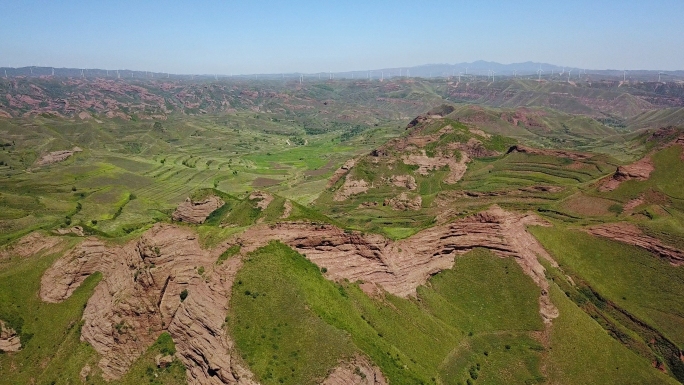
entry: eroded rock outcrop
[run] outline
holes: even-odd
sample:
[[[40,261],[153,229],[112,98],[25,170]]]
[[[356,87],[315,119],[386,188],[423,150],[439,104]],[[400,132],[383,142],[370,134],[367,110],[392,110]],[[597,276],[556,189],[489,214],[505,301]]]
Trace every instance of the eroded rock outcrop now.
[[[172,215],[172,219],[175,221],[179,221],[196,224],[202,224],[211,213],[224,205],[224,201],[218,197],[212,195],[203,200],[198,202],[194,202],[189,198],[179,205]]]
[[[439,154],[433,157],[427,156],[425,150],[421,150],[420,154],[411,154],[403,156],[402,160],[405,164],[418,166],[417,173],[426,177],[432,171],[441,169],[447,166],[450,172],[443,182],[449,184],[453,184],[459,181],[463,176],[467,169],[467,164],[470,160],[466,153],[461,153],[460,157],[457,157],[452,154]]]
[[[346,174],[354,167],[356,162],[355,159],[349,159],[339,168],[333,174],[327,184],[327,189],[333,186]]]
[[[232,357],[233,347],[223,327],[233,277],[240,265],[240,259],[231,259],[218,266],[213,265],[217,256],[200,248],[195,234],[188,230],[170,225],[157,224],[139,239],[122,246],[109,247],[97,239],[89,238],[54,263],[41,280],[40,297],[47,302],[59,302],[69,297],[88,275],[96,271],[102,272],[103,278],[85,307],[81,339],[91,344],[102,357],[98,364],[107,380],[121,377],[135,360],[166,330],[170,333],[176,345],[176,355],[186,367],[187,379],[190,384],[253,384],[251,374]]]
[[[634,224],[621,222],[623,223],[613,223],[591,226],[585,230],[591,234],[604,237],[640,247],[658,255],[663,258],[667,259],[670,263],[677,266],[684,264],[684,251],[675,248],[664,244],[658,239],[645,234]]]
[[[390,183],[397,187],[401,187],[406,188],[409,190],[416,190],[417,184],[414,177],[410,175],[395,175],[390,178]]]
[[[0,250],[0,259],[15,255],[26,258],[30,256],[37,255],[44,252],[59,251],[62,240],[58,237],[48,236],[40,232],[33,232],[21,238],[13,244]]]
[[[50,152],[44,155],[35,162],[35,166],[40,167],[63,161],[67,159],[73,155],[77,152],[83,151],[80,147],[75,147],[71,150],[67,150]]]
[[[0,322],[0,352],[15,352],[21,350],[21,345],[20,338],[14,329],[5,324],[1,319]]]
[[[422,196],[418,195],[410,199],[407,194],[402,192],[401,194],[395,197],[389,199],[385,199],[383,203],[384,206],[389,206],[396,210],[402,211],[411,210],[420,210],[422,205]]]
[[[366,192],[370,186],[369,183],[362,179],[358,180],[354,180],[350,175],[346,175],[345,182],[341,188],[337,191],[333,197],[333,201],[343,201],[347,199],[353,195],[357,195]]]
[[[629,180],[637,180],[641,181],[646,180],[650,177],[650,173],[654,171],[654,166],[650,156],[647,156],[629,165],[624,166],[620,166],[612,176],[604,180],[599,187],[599,191],[605,192],[606,191],[611,191],[615,189],[623,182]]]
[[[417,287],[425,283],[432,274],[452,267],[455,257],[478,247],[487,248],[500,257],[514,257],[517,262],[542,290],[540,298],[540,312],[547,321],[557,316],[557,310],[548,298],[548,287],[543,268],[537,258],[542,257],[556,267],[552,258],[526,229],[527,225],[549,226],[549,223],[532,214],[519,214],[507,212],[495,205],[488,210],[454,222],[424,230],[407,239],[394,242],[380,235],[351,233],[330,225],[315,225],[300,223],[284,223],[256,226],[226,243],[223,247],[228,247],[233,244],[240,244],[243,254],[264,245],[270,240],[277,239],[294,248],[320,267],[327,267],[326,277],[335,280],[343,280],[371,282],[396,295],[404,297],[414,295]]]
[[[322,383],[322,385],[387,385],[388,383],[381,371],[366,358],[361,356],[358,356],[349,362],[342,363],[334,369]]]
[[[257,207],[262,211],[268,208],[268,207],[274,198],[272,195],[266,192],[257,190],[252,192],[249,196],[249,199],[253,201],[257,201]]]

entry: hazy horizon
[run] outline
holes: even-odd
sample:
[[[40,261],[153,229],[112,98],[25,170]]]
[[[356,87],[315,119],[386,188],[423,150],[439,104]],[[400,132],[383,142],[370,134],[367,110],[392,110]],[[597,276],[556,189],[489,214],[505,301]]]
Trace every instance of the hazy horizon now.
[[[126,1],[82,4],[70,0],[57,3],[26,1],[21,3],[5,2],[0,30],[0,67],[40,66],[74,68],[125,69],[183,74],[228,74],[341,72],[447,63],[451,64],[481,60],[502,63],[540,62],[576,68],[630,70],[682,70],[684,59],[684,31],[678,18],[684,11],[684,2],[670,0],[649,4],[632,1],[575,2],[567,5],[532,1],[500,4],[490,1],[480,3],[432,1],[426,3],[398,2],[352,2],[329,4],[306,2],[285,5],[270,1],[260,3],[207,1],[191,4],[137,3]]]

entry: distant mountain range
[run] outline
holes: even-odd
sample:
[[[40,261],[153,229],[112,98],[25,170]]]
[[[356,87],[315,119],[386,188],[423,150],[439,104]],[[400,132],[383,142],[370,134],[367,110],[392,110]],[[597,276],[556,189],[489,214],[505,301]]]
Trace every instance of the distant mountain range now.
[[[596,75],[606,78],[623,78],[642,81],[679,81],[684,80],[684,70],[669,71],[641,70],[625,71],[617,69],[609,69],[601,70],[559,66],[547,63],[531,62],[504,64],[479,60],[479,61],[450,64],[428,64],[410,67],[393,67],[365,70],[338,72],[246,74],[173,74],[148,71],[121,69],[100,69],[58,68],[41,66],[15,67],[0,67],[0,77],[32,76],[87,77],[134,78],[139,79],[150,78],[183,78],[187,79],[202,78],[225,78],[230,77],[241,78],[268,79],[310,77],[342,79],[352,79],[371,78],[376,79],[404,77],[441,78],[464,76],[493,76],[497,77],[530,76],[539,76],[540,69],[542,77],[577,76],[581,74]]]

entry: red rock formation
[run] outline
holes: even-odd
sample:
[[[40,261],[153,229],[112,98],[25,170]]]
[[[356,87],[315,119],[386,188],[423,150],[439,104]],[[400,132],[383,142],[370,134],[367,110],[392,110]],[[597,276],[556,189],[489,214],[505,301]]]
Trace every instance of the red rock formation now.
[[[185,364],[188,383],[215,384],[253,384],[252,375],[233,358],[233,345],[223,328],[233,277],[242,260],[235,258],[215,267],[216,255],[201,249],[195,235],[191,231],[169,225],[157,224],[138,240],[122,246],[106,247],[99,239],[87,239],[55,263],[44,275],[41,281],[40,297],[46,302],[59,302],[69,297],[88,275],[96,271],[102,272],[103,278],[88,302],[83,314],[82,340],[89,342],[102,357],[98,364],[106,379],[116,379],[123,375],[134,361],[167,329],[176,344],[176,356]],[[198,269],[199,265],[208,269],[200,275]],[[183,301],[180,293],[185,293]]]
[[[172,215],[172,219],[175,221],[179,221],[196,224],[204,223],[206,219],[211,213],[224,205],[226,203],[221,199],[212,195],[202,201],[194,202],[189,198],[184,202],[179,205]]]
[[[314,225],[299,223],[285,223],[255,226],[221,247],[226,248],[239,243],[243,253],[255,250],[275,238],[294,248],[320,267],[327,267],[326,277],[335,280],[343,280],[371,282],[396,295],[404,297],[414,295],[417,287],[425,283],[430,276],[453,265],[454,258],[478,247],[483,247],[502,257],[514,257],[518,263],[542,290],[540,301],[540,311],[547,322],[557,316],[557,311],[548,298],[548,286],[542,265],[537,261],[538,256],[556,265],[550,256],[524,227],[528,225],[550,225],[533,214],[518,214],[507,212],[493,205],[489,210],[451,223],[424,230],[407,239],[394,242],[379,235],[369,234],[349,233],[330,225]]]
[[[684,264],[684,251],[665,245],[659,239],[644,234],[635,224],[620,222],[622,223],[613,223],[605,224],[589,227],[586,231],[593,235],[601,236],[640,247],[658,255],[663,258],[667,259],[672,265],[679,265]]]
[[[604,180],[599,187],[599,191],[605,192],[606,191],[611,191],[615,189],[623,182],[629,180],[641,180],[639,181],[647,180],[654,168],[650,155],[643,158],[629,165],[624,166],[620,166],[612,176]]]
[[[381,371],[366,358],[359,355],[349,362],[342,363],[331,372],[321,385],[387,385],[388,383]]]

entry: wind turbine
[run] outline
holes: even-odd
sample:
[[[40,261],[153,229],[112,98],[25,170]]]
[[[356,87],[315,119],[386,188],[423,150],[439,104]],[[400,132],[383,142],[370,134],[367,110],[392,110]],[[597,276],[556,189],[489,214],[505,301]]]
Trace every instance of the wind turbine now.
[[[9,78],[8,77],[6,69],[4,71],[5,75],[5,79]]]
[[[626,80],[626,70],[623,70],[623,82],[627,81]]]
[[[54,68],[51,68],[52,75],[54,78]]]
[[[115,71],[117,72],[117,79],[120,79],[120,75],[119,70]]]
[[[568,82],[570,82],[570,75],[572,71],[572,69],[569,69],[568,74]]]
[[[664,73],[660,72],[658,74],[658,82],[661,82],[661,75]]]
[[[538,82],[541,82],[541,73],[544,71],[540,68],[542,67],[540,67],[537,72],[538,74]]]

